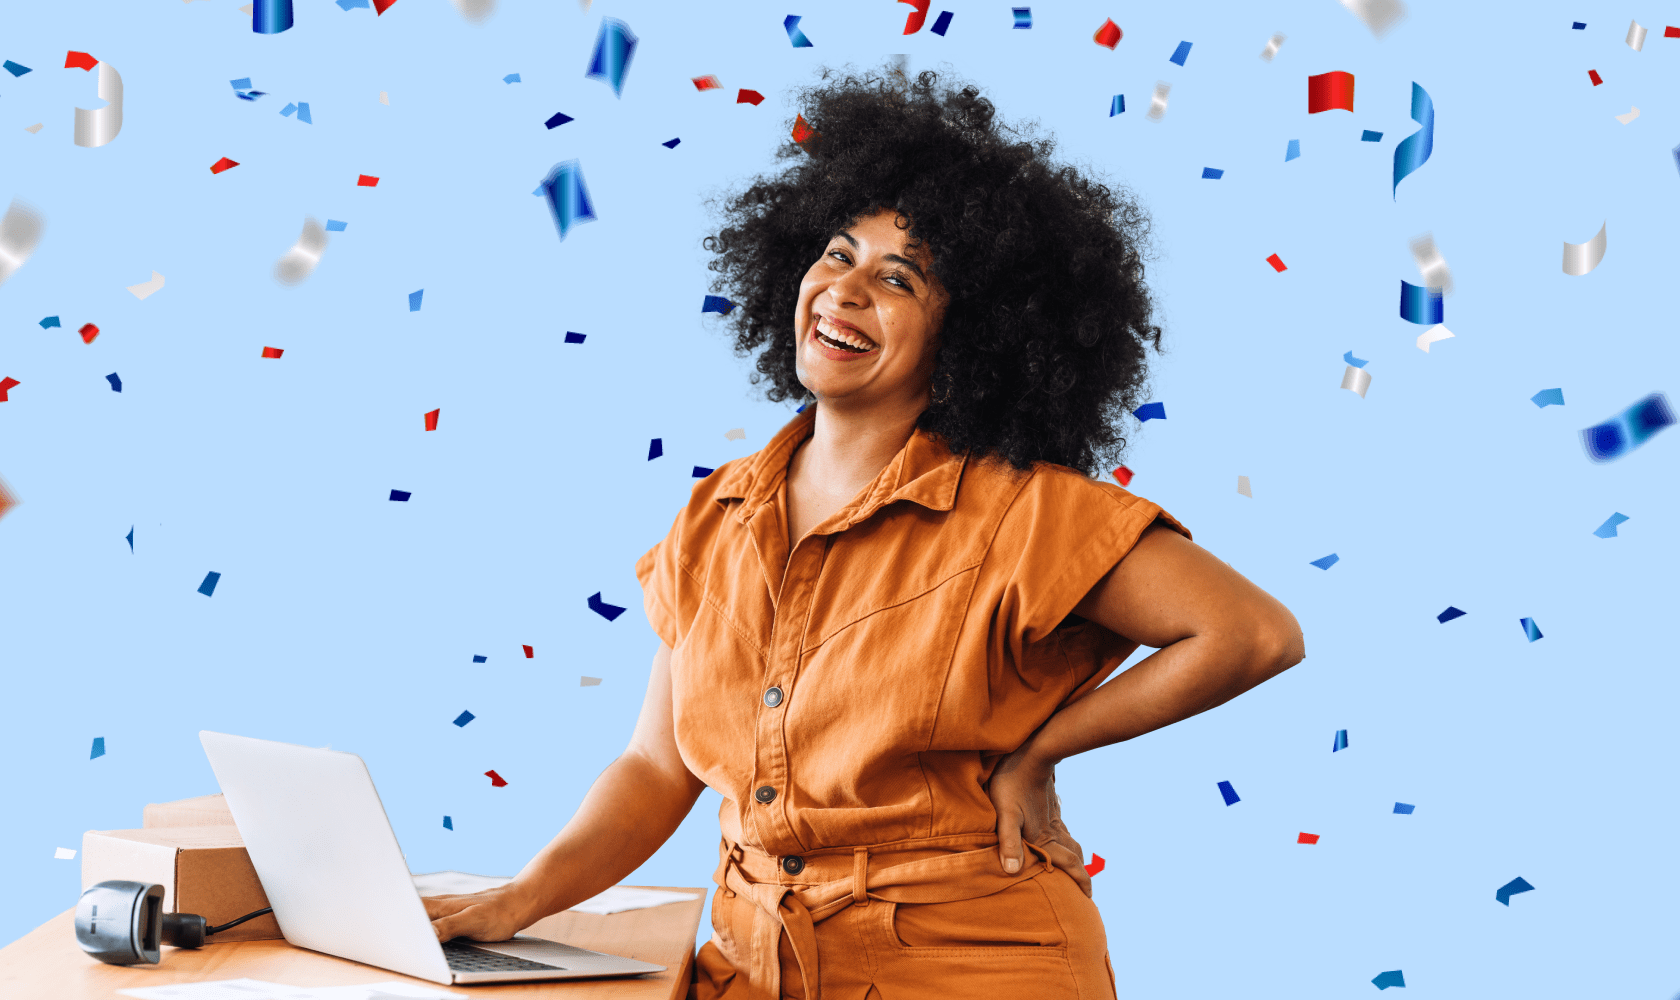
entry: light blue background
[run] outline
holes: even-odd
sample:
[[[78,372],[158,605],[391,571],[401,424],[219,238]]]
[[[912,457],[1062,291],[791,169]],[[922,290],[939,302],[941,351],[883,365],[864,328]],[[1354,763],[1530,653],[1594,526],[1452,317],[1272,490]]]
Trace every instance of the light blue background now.
[[[480,26],[441,0],[402,0],[384,15],[301,0],[291,32],[256,37],[231,0],[9,4],[0,53],[35,70],[0,82],[0,204],[20,197],[48,219],[40,249],[0,290],[0,374],[22,381],[0,409],[0,472],[24,502],[0,523],[0,658],[7,823],[0,825],[1,942],[74,904],[80,864],[51,859],[88,829],[137,827],[143,805],[216,790],[195,733],[204,728],[353,751],[367,759],[413,869],[512,873],[560,827],[630,733],[653,650],[632,563],[668,529],[699,465],[714,466],[760,447],[792,412],[756,399],[703,297],[707,198],[769,168],[815,68],[909,53],[912,71],[945,63],[986,88],[1006,117],[1039,119],[1069,160],[1132,186],[1155,219],[1154,286],[1168,346],[1154,377],[1169,419],[1128,428],[1135,489],[1185,520],[1201,543],[1287,603],[1304,625],[1309,659],[1280,678],[1209,714],[1062,766],[1070,828],[1109,865],[1095,880],[1122,996],[1365,996],[1376,973],[1402,968],[1411,996],[1668,997],[1675,989],[1675,661],[1672,640],[1676,431],[1611,465],[1588,463],[1576,432],[1673,381],[1678,41],[1662,39],[1661,11],[1606,4],[1422,2],[1382,41],[1336,3],[1035,4],[1032,30],[1013,30],[1008,3],[955,2],[949,35],[899,35],[909,7],[876,0],[788,6],[507,0]],[[1406,242],[1431,230],[1457,280],[1445,323],[1458,336],[1422,353],[1396,310],[1398,280],[1419,280]],[[110,61],[127,85],[122,135],[99,150],[71,144],[72,107],[93,105],[97,74],[59,68],[69,48]],[[632,882],[703,886],[716,860],[712,793]],[[533,188],[555,162],[577,157],[599,216],[561,240]],[[640,37],[622,98],[583,74],[602,15],[624,17]],[[1393,146],[1408,134],[1412,80],[1436,102],[1434,157],[1390,195]],[[283,288],[270,275],[307,216],[347,220],[307,283]],[[1305,115],[1304,77],[1336,69],[1356,74],[1356,111]],[[1608,219],[1609,254],[1588,277],[1561,274],[1560,243],[1587,241]],[[1347,349],[1370,361],[1368,398],[1338,389]],[[1164,121],[1144,119],[1156,80],[1174,85]],[[595,591],[631,610],[610,624],[584,604]],[[1500,907],[1493,890],[1520,874],[1538,888]],[[1642,54],[1622,44],[1630,13],[1652,29]],[[156,269],[168,286],[143,302],[124,291]],[[1110,15],[1126,34],[1112,53],[1090,35]],[[792,50],[781,23],[793,11],[815,48]],[[1612,541],[1590,533],[1615,510],[1631,517]],[[245,75],[269,96],[246,104],[227,85]],[[1568,405],[1537,410],[1529,396],[1561,385]],[[1276,31],[1289,36],[1273,63],[1256,56]],[[688,79],[709,72],[727,89],[698,94]],[[224,574],[212,599],[195,592],[207,570]],[[767,95],[759,107],[731,103],[741,86]],[[1232,780],[1243,802],[1224,807],[1216,781]],[[313,126],[276,113],[307,100]],[[1182,38],[1194,44],[1184,68],[1166,61]]]

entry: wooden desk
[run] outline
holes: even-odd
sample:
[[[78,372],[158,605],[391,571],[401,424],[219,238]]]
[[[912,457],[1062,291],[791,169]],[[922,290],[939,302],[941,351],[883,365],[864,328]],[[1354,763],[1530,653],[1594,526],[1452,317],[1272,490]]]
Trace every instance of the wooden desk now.
[[[389,971],[297,948],[280,939],[211,944],[195,951],[164,947],[160,964],[123,967],[104,964],[83,953],[75,941],[72,910],[68,910],[0,950],[0,996],[8,1000],[111,1000],[118,989],[245,977],[300,987],[365,984],[392,981],[422,982]],[[562,982],[433,987],[463,994],[510,1000],[679,1000],[686,995],[698,925],[706,896],[703,889],[678,889],[702,893],[694,900],[603,916],[569,911],[546,917],[521,933],[665,966],[668,971],[637,978]]]

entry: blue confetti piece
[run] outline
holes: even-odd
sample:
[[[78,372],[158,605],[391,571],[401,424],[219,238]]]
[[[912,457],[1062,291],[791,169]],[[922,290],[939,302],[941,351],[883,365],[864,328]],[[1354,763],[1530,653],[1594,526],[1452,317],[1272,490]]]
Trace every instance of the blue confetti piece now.
[[[1181,66],[1184,66],[1191,49],[1192,43],[1185,41],[1181,41],[1170,58],[1169,61]]]
[[[19,77],[32,71],[32,69],[10,60],[6,60],[3,64],[3,68],[15,77]]]
[[[1240,801],[1240,798],[1229,781],[1219,781],[1218,787],[1227,807]]]
[[[252,79],[247,77],[229,81],[231,86],[235,91],[247,91],[252,89]]]
[[[90,759],[94,759],[106,755],[105,741],[103,737],[97,737],[93,739],[91,748]]]
[[[465,710],[453,720],[453,724],[459,727],[464,727],[476,717],[470,711]]]
[[[1674,158],[1676,164],[1677,170],[1680,170],[1680,145],[1677,145],[1671,152]]]
[[[953,15],[951,11],[942,11],[939,15],[931,29],[932,33],[942,36],[944,36],[951,23]]]
[[[1594,462],[1609,461],[1639,447],[1661,430],[1675,423],[1676,419],[1663,393],[1653,393],[1614,417],[1581,432],[1584,446],[1588,456]]]
[[[1509,906],[1509,899],[1513,895],[1534,890],[1534,887],[1521,877],[1517,877],[1496,890],[1496,898],[1502,905]]]
[[[361,8],[370,8],[369,0],[335,0],[340,7],[347,12],[352,9]]]
[[[328,219],[325,228],[328,232],[345,231],[348,224],[342,221]]]
[[[255,0],[252,15],[252,29],[254,33],[271,34],[281,33],[293,27],[293,0]]]
[[[1301,156],[1300,143],[1299,139],[1292,139],[1288,141],[1286,152],[1285,162],[1288,162]]]
[[[408,502],[412,494],[410,491],[404,491],[393,489],[390,492],[389,500],[395,502]]]
[[[1337,730],[1334,738],[1333,747],[1333,753],[1343,749],[1348,748],[1348,742],[1347,729]]]
[[[1573,30],[1584,30],[1586,27],[1586,23],[1577,21],[1572,24]]]
[[[1372,983],[1382,990],[1392,987],[1406,987],[1401,969],[1382,972],[1373,979]]]
[[[113,372],[105,377],[110,384],[114,392],[122,392],[122,383],[117,373]]]
[[[564,342],[568,344],[580,344],[585,343],[586,335],[582,333],[572,332],[568,331],[565,335]]]
[[[452,819],[448,814],[443,817],[443,827],[449,830],[453,830]],[[340,0],[341,5],[345,0]],[[364,4],[367,0],[363,0]]]
[[[559,126],[574,120],[573,118],[562,113],[557,112],[545,121],[545,126],[551,130]]]
[[[472,662],[477,663],[482,663],[487,662],[487,656],[475,654],[473,657]]]
[[[130,532],[127,534],[126,539],[131,549],[131,554],[134,550],[134,530],[132,526]]]
[[[667,148],[674,149],[681,141],[680,137],[660,143]]]
[[[1357,368],[1362,368],[1369,362],[1364,359],[1359,359],[1354,356],[1350,350],[1344,353],[1343,359],[1347,364]]]
[[[1032,26],[1032,17],[1030,7],[1014,7],[1012,10],[1014,21],[1013,29],[1030,29]]]
[[[423,289],[408,293],[409,312],[413,312],[420,311],[422,303],[423,293]]]
[[[1611,515],[1601,526],[1593,531],[1594,535],[1601,538],[1613,538],[1618,536],[1617,526],[1630,518],[1617,512]]]
[[[1142,405],[1133,411],[1133,415],[1142,423],[1152,419],[1166,419],[1163,402],[1151,402]]]
[[[1411,117],[1421,125],[1420,129],[1400,142],[1396,147],[1393,164],[1393,192],[1396,199],[1398,183],[1421,167],[1429,158],[1432,152],[1434,131],[1434,110],[1432,100],[1424,89],[1414,81],[1412,87]]]
[[[1438,622],[1443,624],[1447,622],[1466,615],[1465,612],[1453,606],[1449,606],[1446,610],[1437,615]]]
[[[651,440],[648,452],[648,460],[651,461],[662,456],[662,438],[653,438]]]
[[[542,182],[537,193],[544,195],[561,240],[564,240],[572,227],[597,218],[584,183],[580,162],[575,159],[556,164]]]
[[[212,596],[221,576],[219,572],[210,571],[206,576],[197,591],[207,597]]]
[[[796,409],[795,413],[798,414],[803,413],[814,401],[809,400],[804,402]]]
[[[702,313],[715,312],[725,316],[735,307],[735,303],[725,297],[710,295],[706,295],[703,300]]]
[[[1114,95],[1111,101],[1109,116],[1112,117],[1125,112],[1125,100],[1123,95]]]
[[[611,17],[602,19],[586,78],[601,79],[613,87],[616,96],[621,97],[625,80],[638,40],[625,22]]]
[[[1221,179],[1224,173],[1223,169],[1204,167],[1201,175],[1201,179]]]
[[[1361,141],[1366,142],[1380,142],[1383,136],[1383,132],[1366,129],[1362,131]]]
[[[504,83],[510,84],[523,82],[519,73],[510,73],[503,77]]]
[[[1397,801],[1394,805],[1393,814],[1409,815],[1413,814],[1416,805],[1398,802]]]
[[[588,598],[588,606],[590,610],[595,612],[610,621],[614,620],[625,611],[625,608],[605,603],[600,592],[598,592]]]
[[[312,124],[312,119],[310,115],[309,105],[305,102],[299,102],[297,110],[297,117],[299,121],[308,124]]]
[[[291,116],[297,109],[297,105],[293,103],[289,103],[279,112],[283,116]]]
[[[1444,322],[1444,308],[1441,288],[1437,287],[1413,285],[1403,279],[1398,313],[1403,320],[1420,325],[1436,325]]]
[[[797,15],[788,15],[784,20],[784,27],[794,48],[813,47],[813,45],[798,27],[802,17]]]
[[[265,92],[254,91],[248,92],[236,92],[236,97],[253,103],[258,97],[263,96]]]
[[[1310,561],[1310,564],[1326,571],[1339,561],[1339,555],[1332,553],[1322,558]]]
[[[1520,620],[1526,636],[1530,644],[1544,637],[1534,620],[1530,618],[1522,618]]]
[[[61,327],[60,317],[55,315],[43,318],[38,324],[44,329]]]
[[[1543,389],[1530,398],[1539,409],[1549,405],[1565,405],[1561,388]]]
[[[692,478],[704,478],[710,475],[716,470],[696,465],[692,469]]]

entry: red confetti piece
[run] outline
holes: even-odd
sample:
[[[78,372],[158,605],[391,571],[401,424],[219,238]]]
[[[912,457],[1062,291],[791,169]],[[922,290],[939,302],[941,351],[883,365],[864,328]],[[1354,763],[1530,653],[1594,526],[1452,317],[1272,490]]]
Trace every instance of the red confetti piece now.
[[[1308,93],[1308,114],[1314,114],[1337,109],[1354,112],[1355,76],[1342,70],[1307,77]]]
[[[0,479],[0,518],[3,518],[10,509],[16,506],[19,502],[15,494],[11,492],[4,481]]]
[[[429,432],[437,430],[440,411],[440,409],[435,409],[424,414],[425,430]]]
[[[264,346],[261,357],[277,359],[282,357],[283,349]]]
[[[379,177],[363,174],[359,174],[357,182],[358,186],[376,187],[379,182]]]
[[[711,89],[722,89],[722,85],[716,74],[709,74],[691,79],[698,91],[703,91]]]
[[[98,61],[88,53],[71,50],[67,54],[65,68],[80,68],[86,71],[90,71],[97,65]]]
[[[100,331],[98,327],[90,322],[83,325],[78,331],[82,337],[85,344],[91,344]]]
[[[1122,31],[1111,19],[1106,19],[1102,26],[1094,33],[1093,39],[1098,44],[1113,50],[1124,35]]]
[[[1134,475],[1133,471],[1122,465],[1113,470],[1113,477],[1123,486],[1128,486]]]
[[[898,2],[905,3],[913,7],[913,12],[908,14],[903,34],[908,35],[915,34],[923,27],[931,4],[931,0],[898,0]]]
[[[7,402],[9,389],[22,384],[17,380],[9,376],[0,381],[0,402]]]
[[[1304,844],[1313,845],[1318,843],[1320,836],[1316,834],[1301,832],[1298,837],[1297,844]]]
[[[1084,866],[1088,876],[1093,877],[1105,869],[1106,863],[1104,859],[1099,855],[1092,853],[1092,862]]]
[[[1281,272],[1287,269],[1285,264],[1278,255],[1275,253],[1266,258],[1266,262],[1272,266],[1276,272]]]
[[[756,106],[761,103],[764,99],[763,95],[754,90],[746,89],[739,89],[736,103],[747,103]]]
[[[809,141],[819,137],[818,133],[803,119],[802,115],[798,115],[792,131],[792,139],[797,144],[803,146]]]
[[[531,645],[522,645],[526,658],[534,658],[534,651]]]
[[[1664,37],[1667,38],[1680,38],[1680,27],[1669,26],[1665,28]]]
[[[373,0],[373,4],[376,10],[376,16],[381,15],[394,4],[397,0]]]
[[[1602,78],[1596,70],[1589,70],[1589,77],[1593,86],[1601,85],[1603,82]]]
[[[218,174],[239,165],[238,161],[234,161],[224,156],[209,168],[213,174]]]
[[[496,771],[493,769],[483,773],[491,779],[492,787],[504,787],[509,783],[498,775]]]

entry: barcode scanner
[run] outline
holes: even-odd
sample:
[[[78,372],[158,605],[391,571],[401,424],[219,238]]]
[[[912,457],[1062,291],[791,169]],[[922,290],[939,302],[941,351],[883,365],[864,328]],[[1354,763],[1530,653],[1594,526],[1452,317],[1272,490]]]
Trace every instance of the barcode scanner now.
[[[204,917],[194,914],[161,912],[165,890],[163,885],[121,880],[99,882],[83,892],[76,910],[74,924],[78,944],[86,952],[100,961],[115,965],[155,964],[160,961],[160,946],[165,944],[176,947],[199,948],[209,936],[271,912],[271,908],[260,909],[222,925],[208,926]]]

